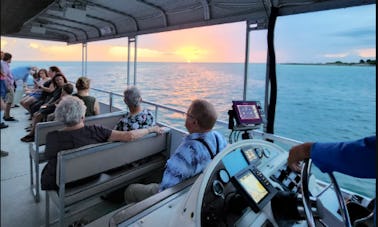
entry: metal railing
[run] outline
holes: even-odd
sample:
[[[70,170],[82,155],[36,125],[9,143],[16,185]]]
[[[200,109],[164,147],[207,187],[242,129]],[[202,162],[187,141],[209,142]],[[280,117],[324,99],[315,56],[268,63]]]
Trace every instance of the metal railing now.
[[[158,114],[161,109],[175,113],[179,114],[183,114],[187,112],[182,110],[181,110],[165,105],[159,104],[155,102],[150,101],[142,100],[142,103],[148,105],[153,106],[156,121],[158,121]],[[122,99],[123,99],[123,95],[100,89],[95,88],[91,88],[91,90],[105,94],[108,96],[108,102],[103,104],[109,105],[109,112],[112,112],[113,108],[116,107],[114,102],[115,98],[116,97]],[[215,121],[219,126],[228,128],[228,122],[220,120]]]
[[[107,101],[103,102],[104,104],[109,106],[108,112],[112,112],[114,110],[124,109],[126,105],[123,102],[123,95],[108,91],[96,88],[91,88],[91,90],[101,93],[102,97],[98,98],[99,96],[94,95],[100,100],[107,96]],[[287,146],[293,146],[302,143],[302,142],[285,137],[268,133],[258,130],[254,130],[250,132],[251,138],[259,138],[265,140],[269,140],[280,143],[284,144]],[[159,104],[155,102],[143,100],[142,103],[153,107],[155,121],[160,123],[159,114],[162,111],[169,111],[176,114],[185,115],[186,111],[181,110],[165,105]],[[227,139],[229,132],[230,134],[230,129],[228,129],[228,122],[221,120],[216,120],[216,127],[225,134]],[[181,127],[182,128],[172,127],[181,130],[179,131],[185,130],[183,123]],[[121,107],[114,106],[117,104],[116,99],[119,99],[119,103]],[[169,123],[166,125],[171,125],[170,119],[166,119]]]

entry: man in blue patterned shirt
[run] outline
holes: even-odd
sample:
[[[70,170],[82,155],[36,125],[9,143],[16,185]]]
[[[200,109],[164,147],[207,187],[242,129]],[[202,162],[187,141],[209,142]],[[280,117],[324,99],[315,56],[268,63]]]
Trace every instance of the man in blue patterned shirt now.
[[[213,130],[212,129],[215,124],[217,117],[216,110],[212,104],[205,100],[197,99],[192,102],[186,114],[185,126],[189,133],[168,160],[166,166],[160,185],[153,183],[145,185],[141,184],[132,184],[127,187],[125,191],[125,201],[128,203],[140,201],[158,192],[166,189],[184,181],[202,172],[210,162],[214,156],[225,148],[227,144],[226,139],[219,133]]]

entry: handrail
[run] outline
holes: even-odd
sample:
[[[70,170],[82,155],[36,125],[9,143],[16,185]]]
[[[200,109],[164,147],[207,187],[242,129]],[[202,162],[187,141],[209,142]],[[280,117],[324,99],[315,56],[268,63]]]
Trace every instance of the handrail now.
[[[157,121],[158,117],[158,112],[160,108],[166,110],[181,114],[187,113],[185,112],[187,111],[180,110],[173,107],[167,106],[168,105],[159,104],[155,102],[144,100],[142,100],[142,103],[154,106],[155,110],[155,116],[154,116]],[[123,95],[116,93],[108,91],[102,89],[94,88],[89,88],[92,90],[99,92],[104,93],[109,95],[109,99],[108,103],[110,112],[111,112],[114,104],[114,96],[123,98]],[[222,126],[227,127],[228,127],[228,122],[220,120],[217,120],[216,123]]]
[[[252,132],[252,136],[258,136],[264,139],[269,139],[273,141],[280,142],[292,146],[302,143],[303,142],[299,141],[288,138],[273,134],[267,133],[257,130],[253,130]],[[183,114],[187,111],[180,110],[173,107],[172,107],[154,102],[145,100],[142,100],[142,103],[153,106],[155,111],[154,116],[157,123],[158,119],[158,111],[161,109],[171,111],[175,113],[182,114]],[[109,95],[109,99],[108,103],[104,103],[109,105],[109,109],[111,113],[114,103],[114,97],[118,97],[122,98],[124,96],[123,95],[104,90],[96,88],[90,88],[93,90],[99,92],[104,93]],[[216,124],[220,126],[221,128],[228,129],[228,122],[221,120],[216,120]]]

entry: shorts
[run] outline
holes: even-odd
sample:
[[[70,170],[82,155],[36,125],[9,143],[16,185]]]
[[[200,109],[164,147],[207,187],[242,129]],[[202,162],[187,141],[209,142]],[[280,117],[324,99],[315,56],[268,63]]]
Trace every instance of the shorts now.
[[[6,84],[5,80],[0,80],[0,97],[4,100],[5,100],[7,91]]]
[[[34,92],[28,95],[38,100],[42,97],[42,91],[38,91]]]
[[[9,104],[13,103],[14,97],[14,90],[12,86],[12,89],[7,90],[6,96],[4,101],[6,101],[4,102],[8,104],[11,103]]]

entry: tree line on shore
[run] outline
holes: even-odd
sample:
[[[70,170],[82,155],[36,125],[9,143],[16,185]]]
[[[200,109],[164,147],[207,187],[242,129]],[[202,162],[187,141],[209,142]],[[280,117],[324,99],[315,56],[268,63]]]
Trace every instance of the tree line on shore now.
[[[359,62],[355,63],[349,63],[338,61],[326,63],[327,64],[335,64],[350,65],[376,65],[376,60],[367,59],[366,61],[362,59]]]

